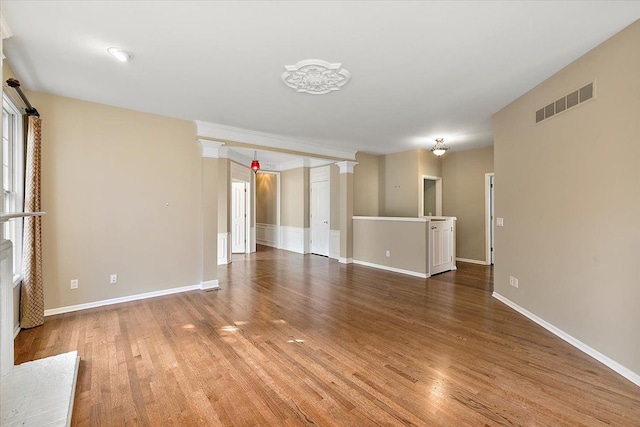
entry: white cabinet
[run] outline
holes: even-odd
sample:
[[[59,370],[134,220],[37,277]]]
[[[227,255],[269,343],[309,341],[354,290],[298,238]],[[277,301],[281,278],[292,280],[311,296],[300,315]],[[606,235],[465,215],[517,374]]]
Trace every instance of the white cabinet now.
[[[450,219],[445,220],[434,220],[430,221],[429,232],[429,273],[432,275],[455,269],[455,260],[454,262],[455,246],[454,221]]]

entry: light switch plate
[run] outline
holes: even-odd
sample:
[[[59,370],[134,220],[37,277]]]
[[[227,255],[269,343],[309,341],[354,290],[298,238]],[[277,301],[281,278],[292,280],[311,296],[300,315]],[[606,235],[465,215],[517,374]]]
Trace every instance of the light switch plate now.
[[[504,219],[502,218],[496,218],[496,226],[498,226],[502,227],[504,224]]]

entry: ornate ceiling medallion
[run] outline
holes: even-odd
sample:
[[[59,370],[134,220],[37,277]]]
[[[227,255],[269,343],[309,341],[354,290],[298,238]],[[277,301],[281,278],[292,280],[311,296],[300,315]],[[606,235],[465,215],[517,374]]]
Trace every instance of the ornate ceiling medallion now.
[[[322,60],[312,59],[301,61],[294,65],[289,65],[285,66],[286,72],[283,73],[281,77],[284,83],[298,92],[302,92],[319,95],[338,90],[349,81],[351,74],[346,70],[341,68],[341,63],[336,63],[332,64]]]

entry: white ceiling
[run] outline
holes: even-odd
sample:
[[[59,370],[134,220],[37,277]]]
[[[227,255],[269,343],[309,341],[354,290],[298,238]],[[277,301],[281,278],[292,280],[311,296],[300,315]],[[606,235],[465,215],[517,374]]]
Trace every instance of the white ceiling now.
[[[442,137],[455,151],[493,144],[491,117],[498,110],[640,17],[640,2],[636,1],[368,2],[315,2],[69,1],[2,1],[2,13],[14,36],[3,41],[8,62],[27,88],[131,109],[285,136],[299,141],[373,153],[389,153],[420,147],[431,148],[436,137]],[[285,67],[306,59],[320,59],[341,65],[352,74],[350,82],[340,90],[323,95],[298,94],[279,79]],[[133,52],[135,59],[128,63],[117,63],[105,50],[112,45]]]

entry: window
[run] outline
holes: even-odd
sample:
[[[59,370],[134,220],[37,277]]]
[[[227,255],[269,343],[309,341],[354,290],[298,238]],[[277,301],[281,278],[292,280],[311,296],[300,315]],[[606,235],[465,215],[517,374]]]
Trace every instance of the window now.
[[[2,212],[21,212],[23,208],[24,190],[24,161],[23,118],[20,111],[7,95],[3,93],[2,116],[2,185],[3,189],[2,200]],[[22,219],[14,219],[4,223],[3,232],[4,238],[13,242],[13,273],[14,285],[18,282],[21,274],[22,252]]]

